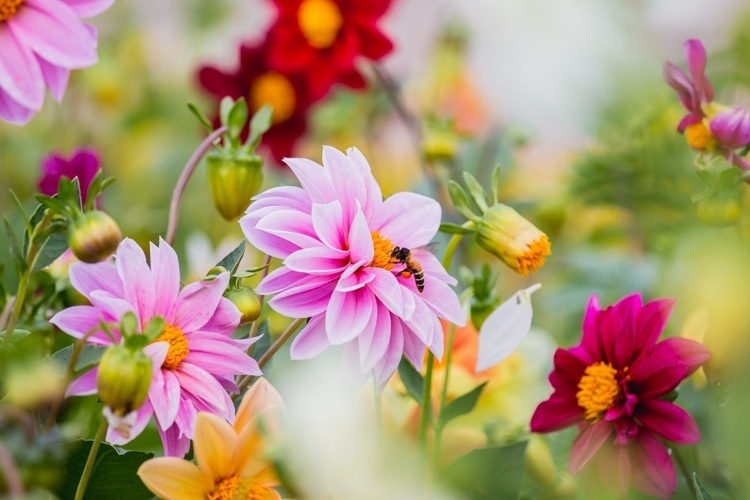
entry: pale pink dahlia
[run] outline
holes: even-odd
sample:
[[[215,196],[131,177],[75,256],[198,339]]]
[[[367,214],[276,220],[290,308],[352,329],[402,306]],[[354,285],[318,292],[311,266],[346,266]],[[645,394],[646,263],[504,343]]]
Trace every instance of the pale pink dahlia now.
[[[132,239],[124,239],[116,253],[114,266],[107,262],[94,264],[76,263],[70,266],[70,279],[73,286],[90,300],[91,305],[71,307],[56,314],[50,321],[67,334],[79,338],[103,321],[118,324],[125,313],[131,311],[139,318],[141,329],[155,316],[162,316],[167,324],[162,336],[143,350],[151,357],[156,370],[150,386],[148,399],[138,411],[129,437],[124,437],[111,427],[106,439],[113,444],[123,444],[141,433],[153,414],[167,455],[182,456],[188,451],[196,413],[204,411],[219,415],[231,422],[234,418],[234,406],[226,391],[238,391],[233,378],[238,374],[261,375],[258,364],[244,352],[254,339],[236,340],[229,337],[240,322],[240,311],[222,295],[228,284],[229,274],[224,272],[211,281],[199,281],[180,288],[179,265],[175,251],[164,241],[150,249],[151,268],[147,263],[144,253]],[[96,367],[73,382],[68,389],[68,395],[86,395],[96,393]],[[91,344],[108,345],[113,342],[102,330],[87,338]],[[115,341],[120,342],[119,332],[114,330]]]
[[[323,167],[308,159],[294,158],[284,160],[300,181],[301,187],[284,186],[271,189],[257,196],[240,223],[249,242],[261,251],[283,260],[283,266],[268,275],[255,291],[274,295],[268,305],[287,317],[311,319],[291,345],[292,359],[312,358],[331,345],[343,345],[344,363],[359,375],[373,374],[379,387],[383,387],[395,370],[403,354],[419,370],[427,347],[440,359],[443,352],[443,333],[438,317],[464,326],[465,317],[455,293],[449,286],[457,284],[432,254],[422,248],[436,235],[441,219],[441,208],[435,200],[417,194],[405,192],[394,194],[385,200],[365,158],[356,148],[350,148],[345,155],[332,147],[323,147]],[[415,276],[392,255],[395,247],[410,250],[412,259],[422,267],[424,283],[421,291],[417,288]]]
[[[97,29],[79,19],[99,15],[113,4],[115,0],[0,0],[0,119],[19,125],[25,124],[43,106],[46,83],[57,102],[61,101],[67,86],[70,70],[88,67],[97,62]]]

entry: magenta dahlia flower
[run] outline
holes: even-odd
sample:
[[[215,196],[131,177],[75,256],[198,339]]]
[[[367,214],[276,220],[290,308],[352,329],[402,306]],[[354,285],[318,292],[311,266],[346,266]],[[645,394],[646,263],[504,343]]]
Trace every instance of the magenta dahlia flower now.
[[[25,124],[43,106],[46,83],[57,102],[61,101],[67,86],[70,70],[88,67],[97,62],[96,48],[97,44],[96,29],[79,19],[97,15],[105,11],[113,4],[115,0],[0,0],[0,119],[19,125]]]
[[[45,195],[52,196],[57,193],[60,179],[64,177],[72,180],[77,177],[79,181],[82,203],[85,205],[90,184],[100,168],[99,157],[94,149],[83,148],[75,151],[69,159],[57,154],[51,154],[42,159],[42,167],[43,173],[38,183],[38,190]]]
[[[595,295],[589,300],[583,323],[583,337],[580,345],[567,349],[557,349],[554,358],[554,369],[549,378],[554,390],[552,396],[538,406],[531,419],[531,430],[535,432],[552,432],[577,424],[580,432],[574,443],[569,460],[570,472],[576,474],[599,454],[597,461],[606,477],[615,477],[621,481],[619,487],[626,489],[632,480],[638,489],[650,495],[665,497],[674,493],[677,485],[674,467],[669,452],[662,439],[681,444],[692,444],[700,441],[700,432],[692,416],[664,397],[710,357],[707,349],[699,343],[681,338],[670,338],[656,343],[674,306],[672,300],[658,300],[642,305],[640,294],[632,294],[602,311]]]
[[[150,386],[148,399],[137,412],[129,437],[125,437],[110,427],[106,440],[115,444],[122,444],[140,434],[153,414],[167,455],[182,456],[187,452],[193,433],[194,419],[198,411],[206,411],[233,421],[234,407],[227,391],[238,391],[233,379],[236,374],[260,375],[261,371],[255,361],[244,352],[255,339],[236,340],[229,337],[240,322],[240,313],[230,301],[222,296],[230,279],[228,273],[222,273],[210,281],[200,281],[180,288],[179,265],[175,251],[162,240],[158,246],[151,245],[150,253],[151,267],[147,265],[144,253],[132,239],[124,239],[116,253],[114,266],[108,263],[87,264],[75,263],[70,266],[70,280],[74,287],[90,300],[91,305],[70,307],[56,314],[50,321],[67,334],[79,339],[103,321],[118,324],[125,313],[131,310],[140,321],[141,329],[155,316],[162,316],[166,323],[163,334],[143,350],[149,355],[156,370]],[[68,395],[96,394],[96,367],[80,377],[69,386]],[[105,332],[99,331],[87,338],[89,343],[107,346],[113,342]],[[117,343],[121,339],[116,329],[113,333]]]
[[[303,187],[277,187],[258,195],[240,222],[243,231],[250,243],[263,252],[283,260],[283,266],[268,275],[255,291],[275,295],[268,303],[276,311],[291,318],[311,318],[290,347],[292,359],[313,358],[331,345],[342,345],[345,364],[361,377],[373,374],[379,387],[384,387],[403,355],[419,370],[427,347],[440,359],[443,351],[443,332],[438,318],[444,318],[459,325],[465,325],[465,317],[455,293],[449,286],[457,284],[432,254],[423,249],[436,234],[441,220],[441,208],[435,200],[416,194],[405,192],[394,194],[385,200],[365,158],[356,148],[349,149],[346,155],[332,147],[323,147],[323,166],[307,159],[293,158],[285,160]],[[396,246],[409,253],[409,263],[393,257]]]

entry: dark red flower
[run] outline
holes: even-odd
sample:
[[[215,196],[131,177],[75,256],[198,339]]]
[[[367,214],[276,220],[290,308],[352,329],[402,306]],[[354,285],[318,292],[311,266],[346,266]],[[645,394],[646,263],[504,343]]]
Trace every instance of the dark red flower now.
[[[269,149],[271,155],[279,165],[283,157],[291,156],[296,141],[305,133],[307,125],[306,120],[307,111],[313,102],[304,79],[300,76],[290,75],[272,70],[266,64],[266,43],[258,46],[241,45],[239,52],[239,66],[234,72],[224,72],[214,67],[208,66],[200,68],[198,75],[201,86],[210,93],[217,97],[214,125],[218,127],[218,104],[223,97],[229,96],[235,99],[245,96],[252,114],[264,105],[269,103],[274,109],[272,127],[264,134],[261,144]],[[247,129],[243,133],[243,141],[247,136]]]
[[[82,203],[86,203],[88,190],[92,180],[100,168],[100,163],[98,155],[94,149],[77,149],[69,159],[57,154],[51,154],[42,159],[42,169],[43,173],[38,183],[38,190],[45,195],[52,196],[57,193],[60,177],[71,179],[78,177],[79,181]]]
[[[269,31],[268,40],[269,47],[268,52],[269,66],[284,72],[303,74],[308,78],[313,96],[322,97],[336,81],[353,88],[364,88],[365,80],[355,67],[355,59],[360,56],[373,60],[379,60],[393,49],[393,43],[377,28],[377,22],[389,8],[391,0],[273,0],[278,8],[278,19]]]
[[[538,406],[531,420],[531,430],[535,432],[550,432],[578,424],[580,432],[573,445],[569,459],[570,472],[576,474],[597,455],[597,462],[618,479],[617,485],[626,489],[632,480],[638,489],[650,495],[665,497],[674,493],[677,485],[674,466],[662,439],[682,444],[693,444],[700,440],[700,432],[693,418],[685,411],[663,397],[675,389],[679,383],[709,358],[708,350],[699,343],[680,338],[672,338],[656,343],[674,306],[672,300],[658,300],[642,306],[640,294],[634,294],[601,311],[596,295],[589,300],[583,323],[583,337],[580,345],[567,349],[557,349],[554,358],[554,369],[549,378],[554,390],[552,396]]]

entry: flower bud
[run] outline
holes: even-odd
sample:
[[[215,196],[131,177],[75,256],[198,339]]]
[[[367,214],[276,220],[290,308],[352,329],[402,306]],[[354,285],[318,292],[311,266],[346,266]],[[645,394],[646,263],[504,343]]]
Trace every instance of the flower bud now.
[[[152,376],[152,360],[141,350],[134,350],[121,345],[111,345],[103,354],[99,364],[97,378],[97,391],[100,399],[106,407],[110,408],[113,415],[124,416],[140,408],[147,398]]]
[[[117,224],[110,216],[103,212],[96,210],[84,213],[73,220],[69,226],[68,243],[75,256],[82,261],[88,263],[96,263],[108,258],[117,248],[122,238],[122,234]]]
[[[208,182],[213,204],[225,220],[234,221],[245,212],[250,203],[251,199],[259,190],[263,182],[262,161],[260,157],[254,154],[238,156],[233,156],[229,153],[221,151],[215,151],[207,156],[208,172]]]
[[[259,298],[251,288],[243,286],[241,287],[228,289],[223,295],[232,302],[239,310],[242,314],[240,324],[245,324],[254,321],[260,316],[261,310],[261,304]]]
[[[444,161],[450,161],[454,160],[459,150],[460,142],[458,135],[452,130],[435,129],[434,127],[426,129],[422,148],[422,152],[425,158],[429,160]]]
[[[526,277],[530,272],[534,272],[543,266],[546,256],[551,254],[550,242],[547,236],[512,208],[502,204],[496,204],[485,211],[477,225],[475,236],[477,243],[486,250],[500,258],[507,265],[518,273]]]

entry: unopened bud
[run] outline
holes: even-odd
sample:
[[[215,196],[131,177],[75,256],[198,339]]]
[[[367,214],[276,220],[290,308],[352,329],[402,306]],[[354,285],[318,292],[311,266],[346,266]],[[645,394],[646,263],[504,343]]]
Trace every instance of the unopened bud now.
[[[141,350],[134,350],[121,345],[111,345],[103,354],[99,364],[97,378],[97,391],[100,399],[105,406],[109,408],[112,414],[122,417],[140,408],[147,398],[152,376],[152,360]]]
[[[428,129],[425,133],[422,150],[424,157],[430,160],[435,160],[450,161],[456,158],[460,145],[460,140],[456,133],[452,130],[442,130]]]
[[[483,248],[498,257],[513,270],[524,276],[536,271],[544,265],[545,257],[551,254],[549,238],[535,226],[512,208],[502,204],[496,204],[485,211],[477,226],[475,235],[477,243]]]
[[[243,287],[229,289],[223,295],[228,299],[238,308],[242,315],[240,324],[244,324],[254,321],[260,316],[261,310],[261,304],[259,298],[250,287],[241,286]]]
[[[103,212],[95,210],[83,214],[74,219],[69,226],[68,244],[76,257],[80,260],[87,263],[96,263],[108,258],[117,248],[122,239],[122,234],[118,225],[110,216]]]
[[[232,157],[230,153],[215,151],[207,156],[209,188],[214,205],[223,218],[229,221],[234,221],[246,211],[252,198],[259,190],[263,182],[262,159],[254,154]]]

